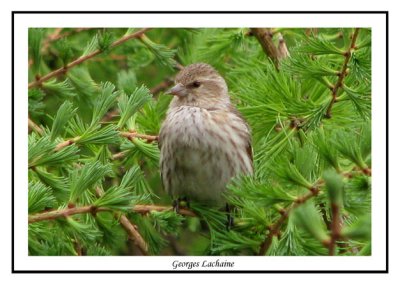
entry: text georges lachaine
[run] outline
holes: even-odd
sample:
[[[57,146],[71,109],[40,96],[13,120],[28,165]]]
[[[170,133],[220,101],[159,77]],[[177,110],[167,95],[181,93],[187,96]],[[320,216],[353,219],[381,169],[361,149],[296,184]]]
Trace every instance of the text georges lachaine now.
[[[231,261],[216,259],[217,260],[212,260],[192,261],[184,261],[174,260],[172,263],[172,267],[174,270],[185,269],[206,268],[210,269],[213,268],[215,269],[220,268],[233,268],[235,264],[233,263],[235,262]]]

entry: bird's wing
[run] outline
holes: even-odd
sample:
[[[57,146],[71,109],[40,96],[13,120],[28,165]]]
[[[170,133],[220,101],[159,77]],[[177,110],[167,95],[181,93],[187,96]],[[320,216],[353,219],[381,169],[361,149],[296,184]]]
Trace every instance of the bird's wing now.
[[[247,129],[247,144],[246,151],[250,158],[251,158],[251,162],[253,163],[253,153],[252,144],[251,133],[251,129],[247,122],[241,113],[232,105],[230,105],[229,110],[242,120],[245,125]]]

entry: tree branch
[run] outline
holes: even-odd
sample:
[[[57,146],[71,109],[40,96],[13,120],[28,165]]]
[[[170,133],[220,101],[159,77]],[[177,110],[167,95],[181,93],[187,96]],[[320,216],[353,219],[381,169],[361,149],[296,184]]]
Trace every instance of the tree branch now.
[[[281,33],[277,33],[278,39],[279,41],[278,46],[279,56],[279,60],[284,59],[282,58],[290,57],[290,54],[285,41],[282,34]]]
[[[43,135],[43,129],[40,127],[28,117],[28,127],[31,131],[32,130],[41,135]]]
[[[75,143],[77,139],[78,138],[74,138],[72,139],[71,139],[61,142],[58,144],[57,145],[54,150],[55,152],[59,151],[65,147],[66,147]]]
[[[168,78],[166,79],[150,89],[150,93],[153,95],[153,98],[157,98],[157,96],[159,92],[168,88],[173,85],[173,80],[170,78]],[[119,110],[117,109],[112,109],[103,117],[102,122],[103,123],[109,122],[109,121],[113,120],[113,118],[119,115]]]
[[[329,255],[335,255],[335,252],[336,242],[341,236],[341,224],[340,209],[338,205],[332,202],[331,207],[332,212],[331,233],[331,238],[328,245]]]
[[[49,47],[50,43],[59,39],[84,31],[89,30],[94,28],[76,28],[70,31],[69,31],[62,33],[61,32],[63,28],[56,28],[53,33],[49,34],[43,41],[43,44],[42,51],[46,50]]]
[[[159,140],[158,139],[158,136],[144,134],[140,134],[134,131],[129,131],[131,132],[120,132],[120,135],[129,139],[136,138],[145,139],[148,143]]]
[[[121,224],[127,232],[129,236],[130,239],[134,241],[134,242],[142,253],[144,255],[148,255],[148,247],[142,236],[140,234],[137,229],[137,226],[131,223],[128,218],[124,215],[121,215],[119,220]]]
[[[276,68],[279,69],[279,63],[280,55],[279,51],[273,42],[272,37],[273,37],[273,33],[271,28],[250,28],[251,33],[257,38],[267,56],[272,60]]]
[[[345,58],[340,72],[338,76],[338,79],[336,83],[331,90],[331,94],[332,98],[330,102],[325,115],[328,119],[332,117],[331,111],[332,111],[333,104],[336,102],[339,89],[343,86],[344,79],[348,73],[348,64],[351,57],[353,51],[356,47],[356,42],[359,32],[360,28],[356,28],[352,36],[351,44],[350,45],[348,49],[343,55]]]
[[[158,140],[158,136],[144,134],[140,134],[133,131],[129,132],[120,132],[120,135],[129,139],[138,138],[146,140],[149,143],[153,142]],[[65,147],[69,146],[75,143],[79,140],[79,137],[75,137],[77,138],[72,138],[61,142],[55,147],[54,151],[59,151]]]
[[[278,235],[282,226],[288,217],[291,211],[307,201],[313,197],[318,195],[320,191],[318,188],[311,188],[310,193],[302,197],[297,198],[291,205],[281,211],[280,210],[281,216],[277,222],[268,227],[268,234],[265,239],[262,243],[260,247],[260,249],[258,253],[259,256],[264,256],[270,247],[272,243],[273,237]]]
[[[62,209],[52,210],[39,213],[28,216],[28,223],[33,223],[48,220],[54,220],[60,218],[65,218],[72,215],[88,213],[94,213],[108,211],[113,211],[115,210],[104,207],[98,207],[91,205],[77,207]],[[153,205],[136,205],[132,207],[132,211],[142,214],[146,214],[152,211],[159,211],[157,212],[166,211],[172,211],[175,209],[171,206]],[[186,209],[179,209],[178,213],[185,216],[189,216],[193,217],[198,216],[190,210]]]
[[[63,67],[60,68],[51,72],[35,81],[32,82],[27,85],[29,89],[40,85],[44,82],[50,79],[66,72],[70,69],[94,57],[103,52],[104,51],[99,49],[85,56],[83,56],[69,63]],[[113,48],[129,40],[134,38],[138,38],[143,34],[152,28],[144,28],[132,34],[124,36],[119,39],[113,43],[112,43],[110,47]]]

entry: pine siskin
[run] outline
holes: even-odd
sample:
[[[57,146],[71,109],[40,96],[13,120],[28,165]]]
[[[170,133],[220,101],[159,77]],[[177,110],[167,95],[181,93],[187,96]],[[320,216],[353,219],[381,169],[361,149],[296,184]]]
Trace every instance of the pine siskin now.
[[[221,205],[224,201],[222,194],[231,178],[241,173],[248,174],[253,173],[253,165],[250,130],[245,120],[231,103],[226,82],[214,68],[207,64],[197,63],[186,67],[176,76],[175,85],[169,92],[175,96],[169,106],[166,118],[162,125],[159,137],[159,146],[161,151],[160,164],[162,180],[165,190],[176,199],[183,197],[197,201]]]

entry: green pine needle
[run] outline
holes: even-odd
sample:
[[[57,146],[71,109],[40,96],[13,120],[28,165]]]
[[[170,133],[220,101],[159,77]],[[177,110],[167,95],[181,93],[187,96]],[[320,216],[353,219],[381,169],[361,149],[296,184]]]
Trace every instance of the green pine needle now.
[[[49,136],[45,136],[39,139],[33,132],[29,137],[28,142],[28,167],[30,168],[43,165],[52,166],[61,166],[73,161],[78,158],[78,148],[74,145],[67,146],[58,151],[54,151],[58,142],[56,141],[52,142]]]
[[[122,128],[131,117],[141,108],[148,102],[152,99],[149,91],[143,84],[140,88],[136,88],[133,93],[129,96],[122,94],[118,103],[119,109],[120,107],[121,117],[118,123],[118,128]]]
[[[324,225],[322,219],[313,203],[313,201],[311,200],[302,205],[295,210],[295,215],[297,224],[303,228],[319,241],[323,242],[329,239],[329,237],[324,228]]]
[[[37,183],[30,182],[28,186],[29,189],[28,194],[28,211],[31,215],[31,213],[35,213],[43,210],[46,208],[51,208],[55,206],[56,205],[56,201],[54,196],[50,187],[46,187],[45,185],[40,182],[35,182]]]
[[[64,129],[67,124],[67,123],[74,115],[77,109],[73,109],[73,105],[70,101],[65,101],[60,107],[54,120],[53,123],[50,138],[53,142],[57,136],[59,136]]]
[[[119,91],[115,91],[115,87],[112,83],[108,82],[107,82],[100,84],[100,94],[97,99],[95,103],[93,111],[91,124],[92,126],[99,123],[106,113],[112,106],[112,105],[116,103],[116,98],[122,93]]]
[[[62,98],[74,97],[76,94],[74,88],[70,85],[70,81],[69,80],[65,80],[61,82],[55,81],[57,80],[49,80],[51,81],[44,82],[42,85],[43,89],[47,92],[54,96]]]
[[[106,191],[103,195],[94,202],[94,205],[98,207],[105,207],[111,209],[122,211],[127,211],[132,210],[134,197],[130,191],[126,188],[119,186],[113,186]]]
[[[103,165],[97,161],[92,163],[86,163],[83,167],[75,169],[71,174],[70,199],[71,201],[75,201],[83,194],[85,190],[93,188],[96,183],[105,178],[106,175],[110,175],[112,172],[110,165]]]

